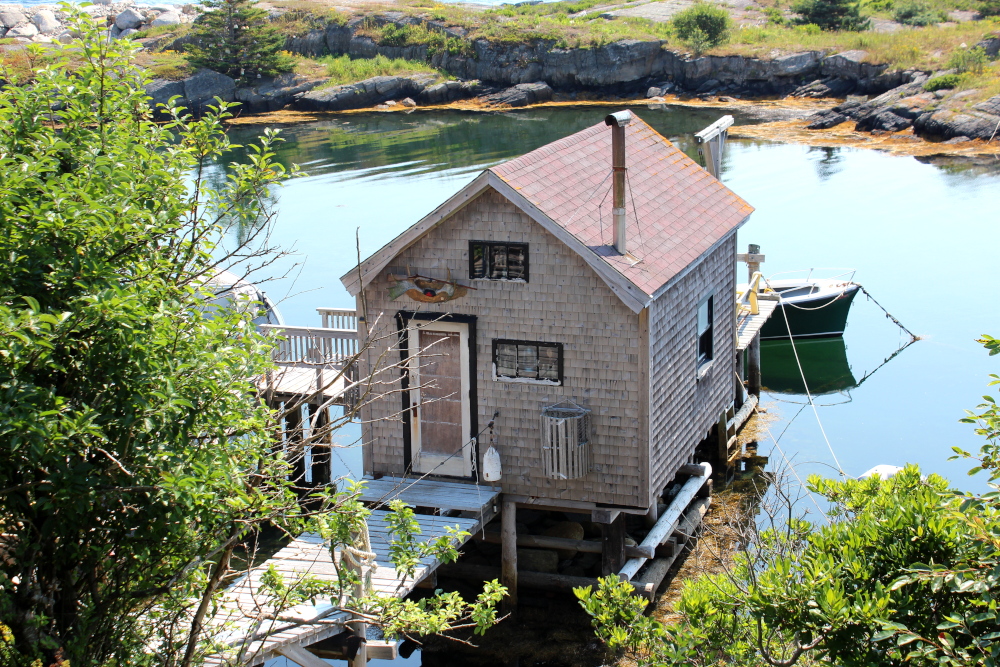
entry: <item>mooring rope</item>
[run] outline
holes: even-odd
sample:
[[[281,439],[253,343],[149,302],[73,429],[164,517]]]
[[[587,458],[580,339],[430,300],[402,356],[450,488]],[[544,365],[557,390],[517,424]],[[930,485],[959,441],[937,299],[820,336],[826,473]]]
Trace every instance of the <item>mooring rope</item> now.
[[[897,318],[892,315],[861,285],[858,285],[860,291],[864,293],[866,297],[882,310],[888,319],[889,319],[910,336],[913,341],[918,340],[919,337],[903,325]]]
[[[826,444],[832,456],[838,470],[843,477],[849,477],[843,469],[828,437],[811,394],[808,384],[797,350],[795,342],[788,319],[787,311],[783,308],[781,308],[792,349],[809,403],[812,408],[815,417]],[[779,293],[779,303],[783,303]]]

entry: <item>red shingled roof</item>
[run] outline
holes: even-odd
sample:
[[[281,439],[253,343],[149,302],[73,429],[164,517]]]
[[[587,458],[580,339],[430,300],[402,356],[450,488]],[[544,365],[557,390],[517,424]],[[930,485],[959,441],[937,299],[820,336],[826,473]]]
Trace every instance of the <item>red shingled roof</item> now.
[[[626,188],[627,250],[640,261],[634,265],[614,249],[612,234],[611,159],[611,128],[601,123],[490,169],[493,173],[515,189],[552,220],[567,230],[615,269],[650,296],[747,218],[754,209],[634,114],[625,132],[627,179]]]

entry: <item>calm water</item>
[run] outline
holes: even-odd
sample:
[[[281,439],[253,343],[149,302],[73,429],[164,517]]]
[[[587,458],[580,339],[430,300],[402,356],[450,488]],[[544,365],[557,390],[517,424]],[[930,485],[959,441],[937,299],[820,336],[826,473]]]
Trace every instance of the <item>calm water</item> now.
[[[914,463],[943,474],[965,488],[982,488],[982,484],[965,476],[966,462],[946,462],[951,446],[978,447],[977,438],[957,420],[984,394],[987,373],[1000,371],[1000,357],[989,358],[973,340],[982,333],[1000,333],[1000,319],[990,287],[997,280],[997,250],[1000,246],[1000,162],[935,164],[863,150],[814,148],[774,143],[730,141],[724,167],[725,183],[757,208],[749,223],[740,230],[739,243],[759,243],[766,255],[765,274],[815,267],[857,268],[856,277],[886,308],[923,339],[868,376],[908,339],[864,295],[856,298],[843,342],[827,349],[801,351],[818,395],[818,413],[830,447],[813,412],[805,403],[788,350],[768,345],[763,352],[765,383],[778,389],[763,396],[775,420],[770,430],[801,474],[835,471],[834,454],[847,474],[857,475],[877,464]],[[310,175],[290,182],[276,194],[280,210],[274,241],[299,252],[293,276],[267,285],[290,324],[318,325],[317,306],[354,307],[339,278],[356,263],[355,233],[359,235],[360,255],[367,256],[446,199],[484,168],[600,121],[614,107],[580,109],[552,109],[494,114],[432,113],[356,115],[285,129],[280,159],[299,164]],[[691,154],[691,133],[712,122],[719,112],[676,108],[664,110],[637,109],[640,116]],[[361,461],[357,450],[343,450],[344,467],[357,475]],[[761,442],[761,453],[780,458],[770,437]],[[236,130],[236,140],[249,141],[257,130]],[[826,358],[834,368],[816,368]]]

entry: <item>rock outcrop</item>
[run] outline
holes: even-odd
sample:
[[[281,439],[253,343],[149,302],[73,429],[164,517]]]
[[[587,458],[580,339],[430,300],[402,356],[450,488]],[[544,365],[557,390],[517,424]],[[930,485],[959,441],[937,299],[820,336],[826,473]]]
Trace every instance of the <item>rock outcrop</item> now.
[[[540,102],[552,100],[553,91],[551,87],[544,82],[529,83],[519,84],[496,93],[485,96],[484,101],[491,106],[498,106],[521,107]]]
[[[415,75],[411,76],[380,76],[356,83],[342,85],[311,91],[297,95],[294,104],[297,109],[308,111],[333,111],[369,107],[389,101],[405,97],[418,97],[422,91],[434,81],[434,77],[427,75]]]
[[[1000,96],[993,97],[968,107],[967,100],[979,91],[971,90],[955,93],[949,90],[927,91],[922,87],[929,77],[926,73],[912,76],[912,81],[869,100],[853,98],[828,110],[813,115],[807,128],[812,129],[827,129],[848,121],[855,121],[855,130],[869,132],[897,132],[911,128],[918,134],[942,139],[963,138],[989,140],[1000,126]]]

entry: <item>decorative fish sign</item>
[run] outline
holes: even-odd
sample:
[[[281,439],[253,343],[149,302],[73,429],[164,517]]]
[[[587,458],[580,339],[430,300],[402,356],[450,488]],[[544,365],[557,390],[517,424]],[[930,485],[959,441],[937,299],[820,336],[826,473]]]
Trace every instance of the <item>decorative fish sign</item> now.
[[[424,303],[439,303],[449,301],[466,295],[468,290],[473,288],[461,285],[451,280],[451,273],[449,268],[446,280],[440,280],[418,275],[404,276],[389,275],[389,279],[392,284],[389,291],[390,296],[394,301],[404,295],[409,296],[412,300]]]

